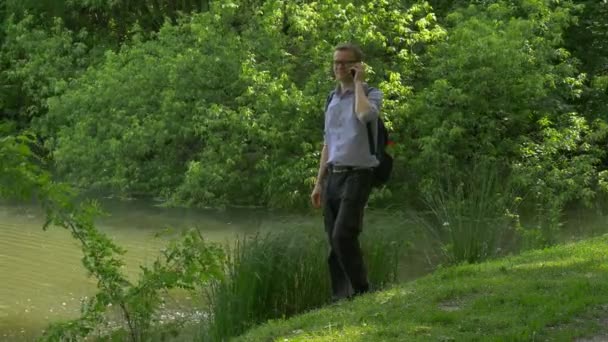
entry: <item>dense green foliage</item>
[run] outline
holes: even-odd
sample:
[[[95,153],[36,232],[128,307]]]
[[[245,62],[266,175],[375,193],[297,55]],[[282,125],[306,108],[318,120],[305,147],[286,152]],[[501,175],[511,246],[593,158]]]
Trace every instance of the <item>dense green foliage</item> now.
[[[409,91],[402,80],[415,69],[416,56],[408,52],[413,46],[433,42],[444,32],[434,27],[429,7],[422,5],[400,10],[393,4],[386,4],[365,17],[366,6],[343,6],[337,3],[301,5],[266,2],[245,28],[236,31],[233,21],[241,9],[218,3],[208,12],[185,19],[178,25],[164,25],[153,40],[146,40],[137,34],[117,52],[106,52],[104,62],[70,84],[63,95],[48,100],[49,111],[40,121],[39,127],[45,134],[59,173],[79,185],[128,193],[157,195],[180,202],[203,205],[238,204],[242,205],[301,206],[306,199],[317,166],[322,123],[321,105],[330,86],[328,53],[337,41],[365,35],[374,49],[369,49],[367,59],[381,88],[399,98]],[[345,17],[357,18],[342,27],[323,27],[333,22],[325,17],[343,11]],[[404,32],[417,32],[410,40],[402,41],[393,36],[395,27]],[[388,112],[401,109],[398,101],[384,105]],[[382,30],[371,36],[366,34],[373,25]]]
[[[413,97],[409,113],[410,143],[406,151],[416,187],[424,198],[431,198],[430,209],[436,214],[434,231],[446,231],[447,235],[440,237],[453,252],[451,258],[470,261],[493,254],[495,233],[485,237],[477,232],[496,232],[496,226],[505,226],[497,235],[504,235],[510,229],[517,229],[530,247],[554,243],[555,230],[559,229],[562,210],[569,205],[601,206],[600,196],[604,191],[601,181],[605,163],[606,122],[606,101],[600,111],[590,111],[581,99],[589,94],[587,77],[577,69],[578,62],[564,46],[564,34],[581,8],[564,1],[560,6],[550,6],[541,1],[513,2],[510,6],[502,2],[493,3],[484,8],[473,6],[451,12],[445,19],[450,38],[434,46],[426,75],[430,83]],[[485,193],[487,177],[501,179],[490,193]],[[517,212],[533,218],[524,221],[524,226],[517,218]],[[497,222],[513,220],[513,224],[506,226]],[[459,228],[464,220],[470,222]],[[492,207],[482,207],[490,202]]]
[[[501,1],[429,1],[289,2],[271,0],[258,2],[200,1],[171,2],[57,1],[47,3],[7,1],[3,3],[1,63],[3,67],[0,102],[2,112],[22,128],[31,127],[45,143],[57,175],[81,187],[123,194],[161,197],[171,203],[207,206],[242,205],[299,208],[305,206],[318,164],[322,126],[322,104],[333,83],[329,72],[332,47],[339,42],[354,40],[364,47],[370,82],[385,93],[383,116],[397,144],[391,148],[397,159],[395,175],[388,187],[374,194],[371,204],[420,204],[419,194],[428,194],[438,188],[446,164],[457,179],[464,179],[472,162],[498,162],[504,175],[516,177],[527,185],[543,180],[542,190],[525,197],[531,204],[557,213],[569,202],[591,199],[597,192],[599,175],[605,164],[602,147],[606,105],[608,29],[602,17],[608,12],[606,1],[505,0]],[[554,138],[569,132],[581,133],[574,152],[558,163],[553,160],[574,146],[549,147]],[[560,193],[563,177],[573,172],[584,172],[565,195]],[[538,169],[540,160],[558,170]]]
[[[608,35],[603,15],[608,11],[606,1],[547,1],[543,0],[408,2],[286,2],[274,0],[258,2],[201,1],[170,2],[56,1],[47,3],[7,1],[3,2],[0,111],[15,122],[18,129],[31,128],[42,139],[55,166],[55,174],[81,187],[123,194],[158,196],[172,203],[208,206],[251,205],[292,208],[305,206],[318,164],[322,126],[322,104],[333,83],[329,71],[332,47],[339,42],[354,40],[363,46],[370,71],[369,82],[385,92],[383,114],[397,145],[391,148],[397,159],[394,178],[387,188],[374,194],[371,204],[419,204],[419,194],[429,194],[440,185],[445,164],[457,178],[464,179],[473,161],[492,161],[527,185],[543,180],[543,187],[525,199],[547,211],[559,212],[567,202],[591,199],[598,191],[598,176],[605,164],[602,146],[608,83],[606,54]],[[576,151],[557,164],[555,159],[574,146],[548,147],[557,136],[579,132]],[[581,180],[569,186],[568,195],[561,194],[562,180],[574,171]],[[540,160],[558,170],[537,167]]]

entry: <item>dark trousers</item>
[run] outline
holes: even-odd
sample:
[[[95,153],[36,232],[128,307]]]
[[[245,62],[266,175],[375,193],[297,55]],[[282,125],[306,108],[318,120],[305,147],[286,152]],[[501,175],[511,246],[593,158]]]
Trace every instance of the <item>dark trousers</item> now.
[[[364,211],[371,189],[372,173],[370,169],[334,173],[329,169],[323,194],[323,211],[325,227],[328,237],[330,248],[328,261],[332,288],[333,300],[349,297],[352,293],[357,294],[369,291],[369,285],[367,277],[367,272],[358,238],[362,230],[362,224]]]

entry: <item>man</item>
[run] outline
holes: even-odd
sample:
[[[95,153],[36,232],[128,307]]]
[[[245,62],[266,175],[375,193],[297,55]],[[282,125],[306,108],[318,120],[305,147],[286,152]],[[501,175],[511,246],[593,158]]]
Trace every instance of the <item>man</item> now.
[[[312,205],[316,208],[323,207],[324,223],[331,247],[328,260],[332,289],[332,299],[336,300],[368,292],[370,288],[367,273],[358,239],[362,229],[363,214],[372,186],[372,168],[378,165],[378,160],[370,151],[366,123],[372,123],[373,142],[377,140],[377,121],[382,100],[382,93],[377,89],[369,88],[365,82],[365,69],[362,63],[362,51],[354,44],[344,44],[336,47],[333,56],[333,72],[338,84],[325,112],[324,146],[322,150],[317,180],[311,195]]]

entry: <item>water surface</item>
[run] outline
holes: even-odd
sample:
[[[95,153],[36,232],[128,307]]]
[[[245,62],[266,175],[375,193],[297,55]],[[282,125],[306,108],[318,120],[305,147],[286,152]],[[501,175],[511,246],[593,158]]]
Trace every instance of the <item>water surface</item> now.
[[[43,232],[44,212],[35,206],[0,204],[0,341],[29,341],[40,335],[41,331],[51,322],[79,317],[80,299],[96,293],[95,278],[88,277],[81,263],[82,254],[76,241],[64,228],[54,227]],[[139,272],[138,265],[149,264],[155,260],[168,240],[179,236],[179,232],[189,228],[198,228],[206,239],[217,242],[227,242],[239,235],[257,232],[262,225],[267,229],[274,226],[263,222],[268,219],[268,213],[250,209],[221,211],[172,208],[163,208],[151,202],[137,201],[104,201],[101,206],[109,215],[98,220],[97,227],[128,251],[123,259],[126,264],[125,271],[133,281]],[[176,298],[173,304],[182,305],[185,298]],[[273,217],[278,221],[281,217]],[[160,232],[166,232],[158,237]]]

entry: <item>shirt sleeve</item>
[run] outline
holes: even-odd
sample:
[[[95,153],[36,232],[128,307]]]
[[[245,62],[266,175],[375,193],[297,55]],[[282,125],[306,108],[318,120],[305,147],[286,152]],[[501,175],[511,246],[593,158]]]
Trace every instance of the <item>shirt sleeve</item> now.
[[[370,104],[370,110],[364,116],[366,122],[374,121],[374,120],[378,119],[382,104],[383,96],[383,92],[378,89],[374,89],[369,92],[368,96],[368,100]]]

